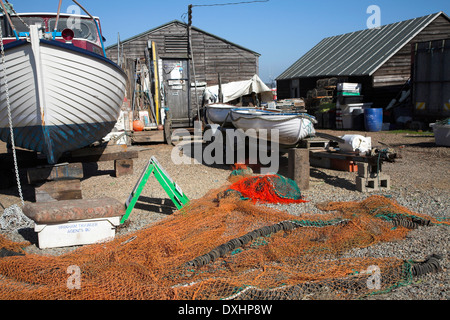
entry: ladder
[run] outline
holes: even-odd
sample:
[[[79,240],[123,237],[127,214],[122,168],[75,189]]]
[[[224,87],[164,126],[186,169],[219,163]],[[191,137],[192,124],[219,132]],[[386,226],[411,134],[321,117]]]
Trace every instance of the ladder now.
[[[155,177],[177,208],[179,210],[189,203],[189,200],[180,187],[173,181],[169,175],[159,163],[155,157],[151,157],[151,158],[144,169],[132,192],[130,194],[125,204],[126,210],[125,214],[122,218],[121,223],[122,224],[128,219],[130,214],[133,209],[143,190],[143,189],[152,173],[156,176]]]

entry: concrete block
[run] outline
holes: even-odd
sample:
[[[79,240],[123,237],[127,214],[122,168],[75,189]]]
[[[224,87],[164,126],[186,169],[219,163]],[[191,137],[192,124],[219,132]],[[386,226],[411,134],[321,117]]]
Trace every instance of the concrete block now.
[[[390,176],[382,174],[384,175],[380,175],[379,186],[380,189],[386,190],[390,190],[391,188],[391,181]]]
[[[361,177],[368,177],[369,165],[367,163],[359,162],[357,163],[358,171],[358,176]]]
[[[356,176],[356,189],[360,192],[364,193],[374,191],[378,191],[378,189],[376,185],[372,179],[372,181],[368,181],[366,178],[358,176],[357,178]]]
[[[391,181],[389,176],[388,175],[380,174],[379,177],[369,178],[365,178],[360,176],[356,177],[356,189],[359,191],[364,193],[369,192],[379,191],[390,190],[391,186]]]

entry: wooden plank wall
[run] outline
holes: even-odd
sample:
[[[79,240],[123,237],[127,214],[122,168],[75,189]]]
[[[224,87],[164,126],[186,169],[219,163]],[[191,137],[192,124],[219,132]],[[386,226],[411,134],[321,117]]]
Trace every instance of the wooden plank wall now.
[[[420,33],[415,37],[379,69],[373,74],[373,83],[374,87],[395,86],[402,86],[411,76],[411,49],[413,44],[420,42],[444,39],[450,38],[450,22],[445,17],[441,15]]]
[[[259,73],[259,54],[245,49],[207,33],[192,28],[192,48],[195,66],[195,72],[197,83],[205,83],[209,86],[218,85],[218,74],[220,73],[222,84],[235,81],[247,80]],[[188,59],[187,30],[186,24],[176,21],[143,34],[123,43],[123,59],[127,60],[128,69],[134,69],[130,67],[131,62],[136,59],[140,59],[143,63],[145,60],[145,49],[149,41],[153,41],[157,44],[158,56],[162,59]],[[193,86],[191,89],[191,110],[194,115],[197,114],[196,106],[201,107],[201,97],[203,93],[204,87],[199,87],[197,91],[198,98],[195,97],[195,91]],[[117,46],[112,46],[106,50],[108,58],[117,63]],[[128,96],[131,100],[134,76],[129,77]],[[193,65],[190,62],[191,78],[191,83],[194,83]],[[198,102],[196,105],[196,98]]]
[[[253,75],[259,74],[259,55],[239,47],[220,39],[193,29],[192,32],[192,44],[197,81],[205,82],[209,85],[217,85],[219,72],[223,83],[250,79]],[[164,27],[131,40],[123,44],[123,48],[124,56],[129,59],[145,59],[145,48],[149,40],[156,42],[158,50],[159,57],[165,59],[186,59],[188,56],[187,48],[176,53],[166,47],[169,36],[171,40],[175,37],[187,37],[187,30],[185,24],[175,22]],[[117,46],[107,49],[107,56],[113,61],[117,62]]]

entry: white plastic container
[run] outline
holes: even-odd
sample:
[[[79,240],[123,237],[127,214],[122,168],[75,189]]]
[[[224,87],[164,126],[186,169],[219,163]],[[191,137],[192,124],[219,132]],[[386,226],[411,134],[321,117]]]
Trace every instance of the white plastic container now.
[[[360,92],[362,87],[360,83],[348,83],[342,82],[344,83],[338,83],[337,86],[337,91],[345,91]]]
[[[346,114],[350,115],[355,110],[360,109],[364,110],[372,107],[373,103],[355,103],[357,104],[340,105],[341,111],[342,109],[342,114]]]
[[[89,219],[56,224],[36,224],[34,229],[38,235],[39,247],[40,249],[90,244],[107,241],[113,239],[115,236],[115,228],[120,225],[120,221],[121,217],[112,217],[110,218]]]
[[[364,153],[370,151],[372,148],[372,144],[371,137],[366,137],[359,135],[345,135],[341,137],[346,142],[344,143],[340,143],[339,146],[340,150],[346,152],[352,152],[359,151],[360,153]]]
[[[434,132],[435,140],[436,145],[441,146],[445,146],[450,147],[450,125],[448,124],[431,124],[430,127],[432,127]]]

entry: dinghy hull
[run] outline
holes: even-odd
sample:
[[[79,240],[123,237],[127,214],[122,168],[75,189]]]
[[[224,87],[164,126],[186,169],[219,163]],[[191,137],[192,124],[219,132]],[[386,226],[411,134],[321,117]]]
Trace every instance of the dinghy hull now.
[[[286,113],[279,113],[262,110],[248,109],[232,109],[230,115],[233,125],[238,129],[243,130],[246,135],[258,138],[270,140],[284,146],[294,146],[302,140],[315,134],[314,124],[317,122],[314,117],[304,114]],[[274,136],[272,130],[276,130]]]

